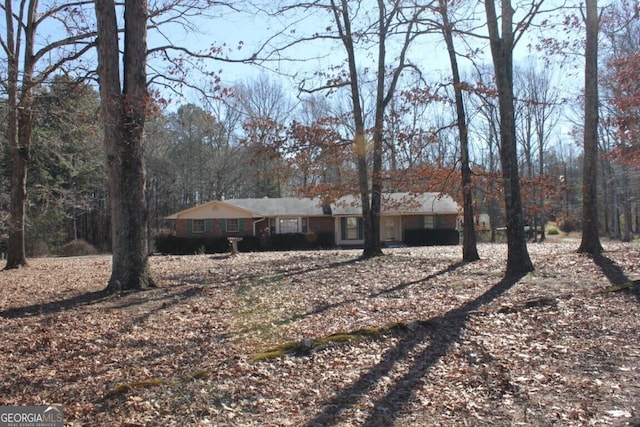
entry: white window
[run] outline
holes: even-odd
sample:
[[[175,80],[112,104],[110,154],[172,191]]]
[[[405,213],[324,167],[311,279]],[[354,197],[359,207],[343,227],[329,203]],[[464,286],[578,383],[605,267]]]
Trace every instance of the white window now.
[[[233,219],[227,219],[227,225],[226,223],[227,232],[239,232],[239,219],[235,218]]]
[[[279,234],[296,233],[300,231],[298,226],[299,222],[299,218],[279,218]]]
[[[360,240],[359,225],[359,218],[353,217],[347,217],[346,220],[346,240]]]
[[[424,218],[424,228],[429,229],[434,229],[435,227],[435,216],[433,215],[426,215]]]
[[[192,221],[192,233],[204,233],[205,231],[205,220],[203,219],[195,219],[193,220]]]

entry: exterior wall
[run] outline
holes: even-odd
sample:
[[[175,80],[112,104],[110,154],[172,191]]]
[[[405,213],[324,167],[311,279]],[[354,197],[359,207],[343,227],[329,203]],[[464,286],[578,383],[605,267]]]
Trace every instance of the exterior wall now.
[[[254,235],[253,225],[255,220],[255,235],[260,236],[266,236],[270,234],[269,225],[269,219],[260,220],[256,220],[249,218],[243,218],[241,221],[242,226],[240,232],[222,232],[222,222],[225,219],[204,219],[210,223],[205,224],[205,232],[199,233],[189,232],[188,219],[176,219],[174,229],[177,237],[222,237],[231,236]],[[326,216],[328,217],[312,217],[308,218],[308,229],[312,232],[334,232],[334,217]]]
[[[423,215],[407,215],[402,217],[402,226],[403,230],[410,229],[414,229],[423,228]]]
[[[205,231],[194,233],[189,231],[189,223],[190,219],[179,219],[175,220],[175,235],[178,237],[221,237],[234,236],[253,235],[253,220],[249,218],[243,218],[239,220],[241,226],[239,232],[223,232],[222,223],[225,219],[205,219]]]
[[[309,218],[308,226],[310,231],[315,232],[326,232],[333,233],[335,230],[335,225],[334,217],[330,216],[325,217],[313,217]]]
[[[456,229],[458,214],[435,214],[436,217],[434,227],[436,229]],[[424,219],[425,215],[407,215],[402,217],[402,227],[404,230],[411,229],[417,229],[424,228]]]
[[[259,220],[251,218],[243,218],[239,219],[241,228],[238,232],[223,232],[223,222],[226,219],[205,219],[205,231],[200,233],[194,233],[189,231],[189,220],[178,218],[175,222],[175,235],[178,237],[222,237],[254,235],[254,221],[255,223],[255,235],[260,236],[266,236],[270,234],[269,225],[269,219]],[[361,245],[365,242],[361,240],[342,240],[341,224],[340,217],[327,216],[323,217],[308,217],[308,227],[309,231],[318,233],[327,232],[334,233],[335,240],[336,244],[346,246]],[[407,229],[415,229],[424,228],[424,215],[404,215],[401,219],[401,228],[402,236]],[[437,215],[434,226],[438,229],[456,229],[458,214]]]
[[[443,229],[456,229],[457,219],[458,214],[447,214],[445,215],[437,215],[440,219],[440,223],[438,228]]]

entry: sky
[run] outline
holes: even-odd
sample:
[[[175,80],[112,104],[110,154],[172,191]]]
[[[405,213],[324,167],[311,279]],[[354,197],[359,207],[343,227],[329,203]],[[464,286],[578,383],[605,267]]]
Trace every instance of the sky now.
[[[196,18],[191,22],[199,30],[186,32],[178,26],[165,30],[175,46],[187,46],[192,49],[205,49],[212,45],[223,46],[231,58],[247,58],[276,33],[282,31],[280,37],[271,41],[271,45],[282,45],[295,38],[306,36],[323,30],[327,26],[331,24],[326,14],[311,14],[294,16],[289,20],[290,24],[282,18],[271,18],[255,13],[227,13],[222,10],[217,15],[210,18]],[[210,70],[221,71],[220,76],[223,85],[231,85],[253,79],[259,74],[269,70],[276,71],[269,74],[280,80],[294,91],[304,75],[309,75],[318,70],[329,72],[330,65],[344,62],[346,55],[340,43],[323,40],[301,44],[283,54],[297,61],[271,61],[263,64],[264,68],[256,65],[226,63],[218,60],[210,65]],[[420,65],[428,80],[434,81],[448,79],[450,75],[450,68],[445,46],[438,34],[423,36],[410,53],[416,64]],[[471,47],[480,49],[483,63],[490,64],[490,52],[486,40],[465,37],[465,43],[472,39]],[[523,62],[533,54],[526,49],[527,40],[522,40],[515,52],[516,64]],[[375,52],[370,50],[360,52],[359,63],[361,68],[374,66]],[[478,27],[484,18],[483,10],[475,10],[475,19],[463,24],[471,27]],[[474,70],[470,62],[460,57],[460,64],[464,73],[469,74]],[[149,32],[149,47],[166,42],[158,38],[156,33]],[[296,76],[292,80],[285,76]],[[389,52],[388,57],[392,56],[394,52]],[[240,45],[243,49],[237,50]],[[277,71],[283,74],[278,76]]]

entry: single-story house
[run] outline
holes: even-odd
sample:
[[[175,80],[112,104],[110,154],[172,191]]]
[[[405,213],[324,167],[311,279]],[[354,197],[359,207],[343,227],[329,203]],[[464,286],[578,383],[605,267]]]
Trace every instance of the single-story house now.
[[[364,243],[360,197],[345,196],[330,204],[323,204],[319,198],[262,198],[215,200],[169,215],[166,219],[173,222],[175,237],[219,237],[262,236],[293,233],[332,233],[336,246],[358,246]],[[455,230],[460,209],[457,203],[448,195],[432,192],[419,194],[405,193],[384,193],[382,199],[380,237],[383,242],[405,242],[408,230],[423,229]]]

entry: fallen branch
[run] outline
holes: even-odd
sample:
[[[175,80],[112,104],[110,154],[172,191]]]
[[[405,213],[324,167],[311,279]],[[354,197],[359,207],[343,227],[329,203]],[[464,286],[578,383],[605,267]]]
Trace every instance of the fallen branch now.
[[[611,286],[599,291],[595,292],[595,294],[600,295],[610,293],[625,291],[631,291],[638,290],[635,288],[640,287],[640,280],[633,281],[628,281],[624,283],[616,285]]]
[[[126,383],[119,383],[106,392],[103,398],[105,400],[129,393],[135,390],[146,389],[161,385],[175,386],[198,379],[205,379],[209,377],[211,373],[210,371],[202,370],[198,370],[193,374],[175,381],[167,381],[161,378],[152,378]]]
[[[405,323],[401,322],[391,324],[378,328],[367,328],[346,332],[338,333],[319,338],[288,342],[255,355],[250,359],[254,362],[272,359],[289,354],[299,355],[300,356],[307,355],[313,350],[319,347],[332,343],[356,342],[368,338],[374,338],[395,332],[405,332],[414,330],[418,327],[426,326],[432,323],[429,321],[418,321]]]

